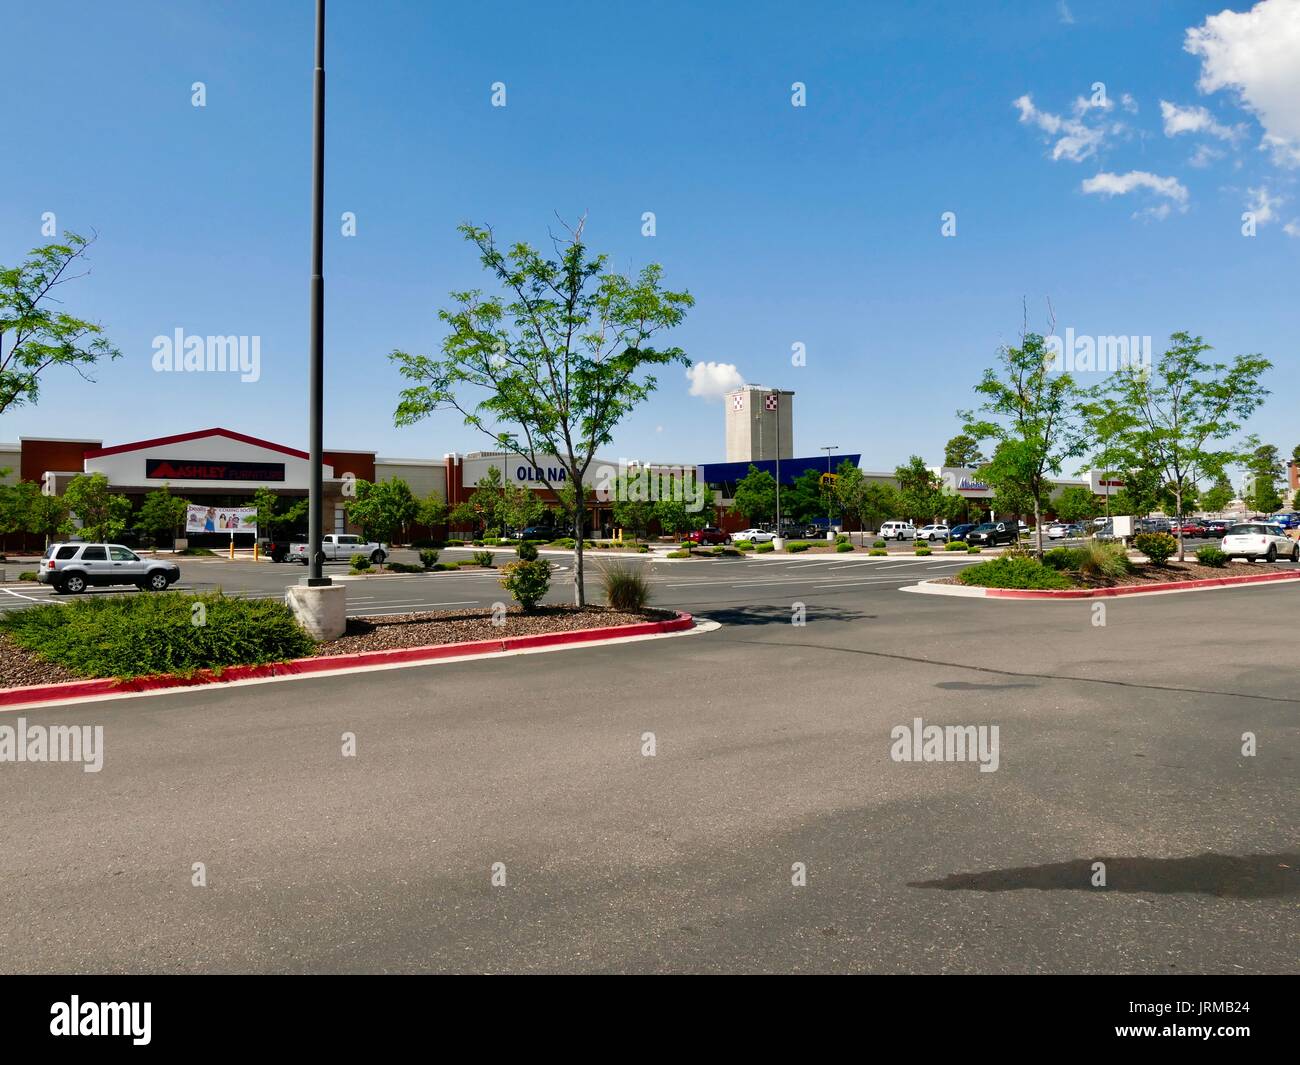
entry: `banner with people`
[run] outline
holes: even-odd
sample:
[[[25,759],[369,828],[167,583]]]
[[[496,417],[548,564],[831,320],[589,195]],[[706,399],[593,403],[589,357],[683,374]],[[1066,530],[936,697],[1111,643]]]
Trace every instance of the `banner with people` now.
[[[186,533],[212,533],[257,534],[257,509],[253,507],[216,507],[200,505],[188,505],[186,517]]]

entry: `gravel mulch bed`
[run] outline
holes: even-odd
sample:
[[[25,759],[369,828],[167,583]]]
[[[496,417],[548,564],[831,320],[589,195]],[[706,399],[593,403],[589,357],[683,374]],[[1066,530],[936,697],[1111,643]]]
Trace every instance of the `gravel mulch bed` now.
[[[1076,575],[1070,575],[1079,588],[1099,588],[1168,583],[1178,581],[1188,581],[1263,574],[1276,569],[1261,563],[1230,562],[1226,566],[1215,568],[1192,561],[1183,562],[1171,561],[1162,567],[1145,563],[1136,563],[1130,574],[1117,578],[1083,578]],[[938,578],[934,583],[961,584],[955,577]]]
[[[492,611],[483,609],[425,612],[348,620],[348,629],[343,637],[319,645],[315,655],[334,655],[431,645],[502,639],[539,634],[572,631],[671,619],[676,614],[668,611],[621,612],[599,607],[543,607],[528,615],[516,606],[506,611],[504,624],[492,624]]]
[[[83,679],[63,666],[42,660],[33,652],[17,645],[6,635],[0,635],[0,688],[5,688],[46,684]]]

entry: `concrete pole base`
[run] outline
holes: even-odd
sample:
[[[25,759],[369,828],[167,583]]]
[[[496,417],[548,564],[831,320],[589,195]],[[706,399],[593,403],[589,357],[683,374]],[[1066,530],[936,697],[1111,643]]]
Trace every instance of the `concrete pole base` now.
[[[285,602],[305,630],[316,640],[323,641],[335,639],[343,635],[346,629],[346,587],[341,583],[319,586],[291,585],[286,589]]]

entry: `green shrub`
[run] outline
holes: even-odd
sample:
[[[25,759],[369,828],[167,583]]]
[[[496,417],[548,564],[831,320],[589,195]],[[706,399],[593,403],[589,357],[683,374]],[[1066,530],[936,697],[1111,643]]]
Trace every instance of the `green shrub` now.
[[[439,572],[455,570],[459,569],[459,563],[444,563],[440,562],[434,564],[431,568],[431,572]]]
[[[975,544],[969,544],[967,547],[967,552],[970,554],[978,554],[981,552],[981,548]]]
[[[387,567],[390,571],[401,573],[419,573],[424,572],[425,567],[418,565],[410,564],[399,562],[388,562]]]
[[[916,547],[914,553],[918,556],[928,556],[932,554],[931,548],[927,547]]]
[[[786,545],[786,551],[790,553],[798,553],[808,550],[811,545],[809,543],[801,541],[792,541]]]
[[[516,549],[516,554],[521,561],[536,561],[539,557],[539,553],[535,544],[528,542],[521,542]]]
[[[161,673],[191,674],[197,670],[240,664],[260,664],[310,655],[315,645],[283,602],[271,599],[237,599],[216,592],[199,595],[176,593],[95,598],[39,606],[0,615],[0,629],[17,643],[81,676],[122,678]]]
[[[838,544],[845,543],[849,543],[850,541],[849,537],[845,534],[837,534],[835,537],[835,542]]]
[[[539,559],[528,561],[522,560],[511,563],[502,568],[499,582],[526,611],[532,611],[540,601],[548,593],[551,577],[551,564],[548,560]]]
[[[19,581],[36,581],[38,578],[38,574],[33,571],[24,571],[19,573],[18,578]]]
[[[1081,575],[1092,577],[1117,578],[1132,572],[1132,564],[1127,555],[1124,544],[1100,542],[1094,540],[1087,542],[1076,550],[1076,568]]]
[[[462,539],[449,539],[445,541],[445,547],[460,547],[465,545],[465,541]]]
[[[215,556],[215,552],[205,547],[188,547],[176,553],[182,556],[187,556],[191,557],[200,556]]]
[[[422,539],[413,540],[410,546],[415,549],[428,548],[440,548],[445,546],[445,542],[429,538],[420,538]]]
[[[1157,566],[1163,566],[1178,549],[1178,540],[1169,533],[1157,532],[1155,533],[1141,533],[1134,537],[1134,546],[1138,551],[1147,556],[1151,563]]]
[[[951,541],[945,544],[944,551],[964,551],[968,549],[968,545],[962,541]]]
[[[439,557],[439,551],[431,548],[421,548],[418,553],[421,565],[426,570],[432,570]]]
[[[746,540],[738,540],[734,542],[734,546],[739,550],[752,550],[753,546],[752,541]]]
[[[740,551],[733,546],[718,545],[713,547],[710,552],[713,556],[720,557],[740,557]]]
[[[561,537],[550,542],[549,546],[564,549],[573,549],[575,546],[575,540],[570,537]]]
[[[350,557],[350,563],[351,567],[354,572],[361,572],[369,569],[371,565],[369,556],[357,552]]]
[[[888,551],[883,548],[873,548],[868,551],[869,556],[888,556]]]
[[[472,559],[474,564],[485,567],[491,567],[493,563],[493,553],[490,551],[475,551],[472,555]]]
[[[882,539],[877,539],[872,543],[873,548],[884,548],[887,546],[885,541]]]
[[[639,564],[634,566],[614,565],[605,568],[600,572],[607,604],[613,609],[623,611],[639,611],[643,609],[651,594],[650,583]]]
[[[851,552],[854,550],[854,546],[850,543],[846,541],[836,543],[836,551],[840,553]]]
[[[1197,562],[1208,567],[1219,568],[1224,567],[1228,561],[1228,556],[1219,548],[1208,544],[1198,549],[1196,553]]]
[[[1073,587],[1072,583],[1066,576],[1032,558],[1016,555],[1006,555],[965,568],[957,576],[958,581],[965,585],[996,588],[1029,589],[1061,589]]]
[[[475,566],[479,564],[473,557],[469,559],[463,559],[451,564],[456,567],[461,568]]]
[[[635,550],[639,553],[649,553],[650,549],[648,545],[642,544],[637,544]]]
[[[690,558],[690,552],[686,550],[675,550],[667,553],[666,557],[671,559]]]
[[[1074,548],[1064,547],[1057,547],[1045,551],[1042,560],[1044,565],[1058,571],[1073,571],[1079,569],[1079,562],[1080,552]]]
[[[499,546],[502,542],[501,538],[493,536],[491,537],[484,537],[482,543],[489,546]]]
[[[774,545],[770,542],[755,544],[755,553],[768,553],[774,551]]]

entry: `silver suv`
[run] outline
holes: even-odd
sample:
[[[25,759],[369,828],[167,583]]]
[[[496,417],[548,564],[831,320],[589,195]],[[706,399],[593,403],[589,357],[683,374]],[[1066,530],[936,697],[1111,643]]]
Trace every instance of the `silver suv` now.
[[[50,546],[40,564],[37,580],[51,586],[56,593],[80,594],[90,586],[134,584],[145,590],[162,592],[180,578],[180,568],[176,563],[142,558],[126,547],[115,544],[93,543],[55,543]]]

